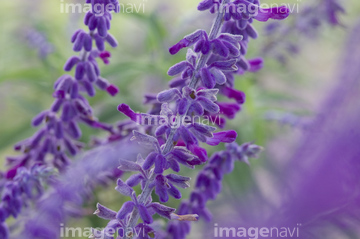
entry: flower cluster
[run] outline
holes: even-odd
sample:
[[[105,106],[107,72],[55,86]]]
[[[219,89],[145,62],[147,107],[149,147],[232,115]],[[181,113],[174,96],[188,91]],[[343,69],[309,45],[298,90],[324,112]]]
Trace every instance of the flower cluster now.
[[[193,50],[189,49],[187,53],[187,60],[179,63],[170,68],[168,74],[171,76],[175,76],[181,73],[181,76],[177,77],[170,82],[170,87],[178,88],[182,88],[188,84],[194,88],[200,85],[208,89],[218,88],[220,94],[230,99],[237,101],[233,103],[227,102],[215,102],[220,108],[220,113],[230,119],[234,118],[236,112],[240,110],[242,105],[245,101],[245,94],[234,88],[234,76],[237,74],[242,74],[246,71],[254,72],[262,68],[263,62],[262,58],[256,58],[248,60],[245,57],[250,38],[257,39],[257,33],[252,24],[253,20],[266,21],[269,19],[285,19],[289,14],[289,9],[283,6],[277,8],[263,9],[259,7],[260,3],[256,0],[250,1],[225,1],[204,0],[198,5],[198,10],[202,11],[210,9],[211,13],[221,13],[223,17],[215,20],[217,24],[214,25],[221,34],[208,34],[202,30],[198,30],[191,34],[185,37],[175,45],[169,49],[171,54],[175,54],[183,48],[193,46]],[[204,113],[211,118],[217,117],[212,110]],[[215,121],[221,128],[225,126],[225,120]],[[249,6],[245,9],[239,11],[240,7],[245,2]],[[250,8],[256,8],[256,14],[245,10]],[[183,99],[180,106],[183,108],[188,106]],[[188,98],[194,97],[188,94]],[[223,25],[219,23],[225,21]]]
[[[146,157],[139,155],[136,162],[121,160],[120,170],[137,172],[124,181],[118,180],[116,190],[122,194],[130,197],[131,201],[124,203],[118,213],[99,204],[96,213],[99,217],[110,220],[106,229],[99,231],[94,230],[94,238],[106,237],[113,238],[116,232],[115,228],[121,228],[121,232],[130,232],[122,236],[129,238],[135,235],[131,232],[136,228],[145,230],[147,234],[138,238],[148,238],[155,232],[149,224],[153,223],[152,215],[156,213],[168,219],[179,219],[173,214],[174,210],[161,204],[152,202],[152,190],[159,198],[160,202],[164,203],[168,201],[170,196],[180,200],[181,194],[177,187],[187,188],[189,178],[176,174],[165,174],[166,170],[170,169],[175,172],[180,172],[180,163],[190,168],[208,161],[207,152],[204,148],[200,147],[200,142],[213,146],[222,142],[231,143],[235,141],[237,134],[234,130],[216,132],[216,127],[194,122],[192,117],[215,116],[220,112],[232,119],[245,101],[244,93],[233,88],[234,73],[242,73],[246,70],[260,68],[263,61],[259,59],[248,61],[244,58],[245,52],[240,52],[246,47],[249,36],[255,38],[256,34],[251,25],[254,16],[229,18],[224,11],[230,1],[223,0],[219,5],[219,11],[209,34],[203,30],[198,30],[184,38],[169,49],[170,54],[175,54],[183,48],[188,47],[186,60],[169,68],[168,75],[177,77],[170,83],[171,89],[160,92],[157,96],[147,96],[146,101],[156,105],[157,112],[153,109],[151,114],[137,113],[125,104],[120,104],[117,109],[137,124],[144,124],[151,127],[142,132],[134,130],[133,137],[139,144],[148,147],[152,150]],[[282,9],[267,9],[258,17],[262,22],[271,19],[285,19],[290,11]],[[219,194],[218,181],[211,181],[205,174],[199,180],[198,188],[215,186],[206,193]],[[217,96],[219,92],[231,99],[235,99],[237,103],[217,102]],[[214,1],[204,1],[199,6],[199,10],[204,10],[212,7],[209,3]],[[142,193],[137,196],[131,187],[141,184]],[[233,147],[231,151],[239,155],[244,153],[246,149]],[[212,160],[206,170],[216,167],[217,161]],[[160,118],[168,118],[173,119],[164,121],[159,124]],[[173,125],[177,117],[181,119],[179,124]],[[252,148],[249,144],[247,154],[249,155]],[[207,4],[207,8],[201,8],[202,4]],[[140,217],[144,223],[138,224]],[[252,4],[258,6],[258,2]],[[239,3],[235,0],[233,4]],[[245,154],[242,159],[246,159]],[[243,25],[238,26],[239,22]]]
[[[209,163],[199,172],[195,183],[195,187],[190,196],[190,200],[183,200],[180,205],[177,213],[181,215],[174,215],[173,218],[179,221],[173,221],[168,224],[166,234],[162,238],[169,238],[166,236],[171,236],[171,238],[178,239],[185,238],[190,231],[190,224],[187,220],[182,220],[184,216],[182,215],[191,215],[195,214],[207,221],[211,221],[211,214],[206,207],[207,201],[216,199],[216,196],[221,192],[221,183],[224,175],[233,172],[235,161],[240,161],[249,164],[248,158],[257,158],[262,149],[261,147],[251,143],[246,143],[239,146],[237,143],[226,144],[226,150],[217,152],[209,159]]]
[[[117,168],[119,152],[120,150],[123,157],[130,158],[135,157],[140,152],[146,152],[135,143],[127,140],[121,140],[116,142],[94,148],[81,155],[77,160],[73,162],[67,171],[57,177],[55,182],[52,186],[37,203],[35,208],[30,212],[28,217],[24,220],[24,226],[17,238],[25,237],[31,239],[52,239],[61,237],[61,224],[65,224],[70,217],[80,217],[84,216],[84,210],[82,210],[82,205],[87,202],[93,200],[95,188],[99,186],[103,188],[114,182],[123,172]]]
[[[55,100],[50,109],[42,112],[33,119],[32,126],[42,126],[32,137],[20,142],[15,145],[15,150],[23,153],[22,155],[14,157],[8,157],[8,161],[12,168],[7,172],[6,177],[10,179],[14,177],[18,168],[25,166],[32,165],[34,162],[44,164],[47,162],[47,155],[52,155],[51,162],[56,168],[63,169],[69,162],[68,155],[76,155],[83,145],[77,141],[81,136],[81,131],[78,124],[83,122],[91,127],[102,129],[112,133],[112,127],[97,121],[93,116],[92,109],[82,92],[86,93],[91,97],[95,95],[94,85],[102,90],[106,90],[112,96],[116,95],[118,91],[116,87],[100,76],[100,70],[96,59],[100,57],[107,65],[110,53],[104,50],[104,43],[107,42],[111,47],[116,47],[117,43],[115,39],[108,31],[110,27],[111,13],[106,11],[102,16],[94,15],[93,9],[86,14],[84,22],[89,27],[89,33],[82,30],[76,31],[72,37],[73,49],[76,52],[80,52],[78,56],[73,56],[69,58],[64,67],[64,71],[70,71],[75,67],[75,77],[66,74],[62,76],[55,82],[53,95]],[[118,1],[91,1],[91,5],[100,4],[114,4]],[[97,46],[93,49],[93,41]]]
[[[26,192],[34,190],[40,191],[40,185],[35,183],[29,185],[31,189],[25,188],[18,191],[16,179],[23,177],[24,168],[30,168],[36,165],[51,165],[63,171],[70,161],[69,156],[75,156],[83,146],[78,140],[81,136],[81,131],[78,125],[80,123],[84,123],[90,127],[102,129],[112,133],[112,126],[99,122],[93,117],[92,109],[83,93],[84,92],[91,97],[95,95],[95,86],[102,90],[106,90],[112,97],[118,93],[117,87],[111,84],[105,79],[101,77],[97,59],[100,58],[105,64],[109,63],[110,52],[105,51],[105,41],[112,47],[118,46],[116,40],[108,31],[110,28],[111,12],[106,11],[101,15],[94,14],[94,8],[86,14],[84,22],[89,27],[89,33],[82,30],[76,31],[72,37],[73,49],[75,52],[79,52],[79,55],[70,57],[64,66],[64,70],[69,72],[75,69],[75,78],[67,74],[62,76],[55,82],[53,95],[55,99],[50,109],[42,112],[32,119],[32,126],[36,127],[40,127],[33,136],[18,143],[13,148],[22,153],[17,156],[11,156],[6,159],[11,168],[4,173],[5,182],[5,186],[0,189],[0,194],[6,206],[1,205],[1,221],[11,215],[16,217],[22,206],[26,204],[26,198],[19,196],[22,190],[27,190]],[[99,4],[106,5],[110,4],[117,6],[117,0],[106,1],[98,0],[86,1],[94,6]],[[96,48],[92,47],[95,42]],[[1,228],[6,228],[4,224]]]
[[[45,59],[50,54],[54,52],[54,46],[50,43],[48,41],[46,37],[43,33],[36,30],[37,29],[30,28],[26,28],[28,29],[24,29],[24,36],[23,36],[29,46],[30,47],[35,49],[38,51],[38,55],[40,59]]]
[[[44,180],[48,180],[52,173],[50,169],[43,166],[35,165],[29,169],[22,167],[17,169],[17,173],[13,180],[5,182],[2,186],[3,191],[1,196],[0,211],[0,232],[1,238],[8,238],[8,230],[5,221],[10,215],[16,218],[21,211],[22,207],[26,206],[28,199],[34,200],[39,198],[43,192],[43,187],[42,185]]]
[[[277,22],[273,22],[267,25],[264,31],[267,36],[268,42],[263,48],[263,53],[269,55],[275,55],[278,60],[282,63],[285,63],[287,58],[286,55],[289,54],[294,55],[298,54],[300,50],[300,46],[291,39],[298,39],[304,36],[308,38],[313,38],[317,36],[320,31],[320,27],[327,24],[334,27],[343,25],[339,19],[339,15],[345,13],[344,9],[341,5],[338,0],[320,0],[310,4],[301,8],[299,14],[295,15],[291,23],[281,24]]]
[[[185,188],[189,187],[189,183],[190,178],[175,174],[164,174],[166,169],[171,169],[175,172],[179,172],[180,168],[179,163],[191,168],[207,160],[206,151],[198,146],[195,137],[186,127],[182,126],[174,132],[170,132],[173,138],[177,137],[182,139],[190,150],[183,146],[177,146],[167,149],[166,144],[160,145],[158,139],[152,136],[135,131],[133,139],[137,141],[141,145],[150,147],[153,151],[149,153],[145,159],[139,154],[136,162],[121,160],[119,169],[123,171],[133,171],[138,173],[132,175],[124,182],[118,178],[116,190],[122,194],[131,198],[131,201],[124,203],[118,212],[113,211],[99,204],[98,209],[95,214],[104,219],[110,220],[108,225],[102,232],[94,230],[94,238],[101,238],[105,235],[112,239],[115,233],[114,229],[117,228],[123,232],[129,231],[130,228],[136,230],[145,227],[147,232],[152,234],[154,230],[148,225],[153,222],[152,215],[156,213],[168,219],[171,219],[171,215],[175,210],[159,203],[152,203],[151,193],[154,189],[156,195],[158,195],[160,202],[167,202],[171,196],[177,199],[181,199],[181,194],[177,187]],[[236,133],[232,131],[231,135],[224,135],[216,137],[220,141],[231,142],[236,138]],[[132,188],[140,184],[143,191],[141,195],[137,196]],[[199,129],[205,130],[206,126],[199,125]],[[136,224],[140,217],[144,223]],[[144,238],[148,238],[147,234]],[[208,134],[212,132],[208,131]]]

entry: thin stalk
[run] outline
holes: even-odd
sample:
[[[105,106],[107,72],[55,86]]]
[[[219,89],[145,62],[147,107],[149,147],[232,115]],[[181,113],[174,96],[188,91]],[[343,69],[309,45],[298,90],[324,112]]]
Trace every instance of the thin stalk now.
[[[224,9],[224,5],[230,1],[228,0],[224,0],[221,5],[217,14],[217,16],[211,28],[209,36],[209,40],[212,40],[216,38],[220,31],[220,29],[223,23],[223,18],[225,13]],[[142,204],[147,201],[152,192],[154,187],[150,187],[155,179],[156,175],[153,170],[150,176],[146,183],[142,192],[139,199],[139,203]],[[200,53],[201,54],[196,64],[195,71],[189,84],[189,87],[194,88],[198,81],[197,73],[200,69],[204,67],[209,58],[211,54],[204,55]],[[174,146],[173,138],[177,129],[173,128],[170,133],[168,137],[164,148],[163,149],[162,154],[164,155],[171,151]],[[135,207],[132,212],[127,226],[130,232],[134,230],[131,230],[135,227],[140,217],[138,209]],[[133,236],[126,234],[126,239],[129,239]]]

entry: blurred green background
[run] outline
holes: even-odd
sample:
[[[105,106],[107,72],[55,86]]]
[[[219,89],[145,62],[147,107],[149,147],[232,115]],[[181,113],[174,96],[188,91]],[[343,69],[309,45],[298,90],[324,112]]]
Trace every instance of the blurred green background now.
[[[239,134],[238,143],[253,141],[266,148],[260,159],[252,162],[252,167],[238,163],[234,173],[226,177],[222,197],[232,197],[236,198],[250,188],[257,190],[266,196],[266,188],[257,187],[258,175],[264,167],[276,171],[292,153],[302,129],[266,120],[265,115],[270,111],[292,114],[306,120],[312,117],[320,106],[329,89],[335,84],[342,51],[348,30],[354,24],[360,11],[360,2],[355,0],[344,1],[347,14],[340,17],[345,27],[334,28],[324,25],[316,38],[293,36],[293,40],[300,48],[300,54],[287,57],[285,65],[278,62],[275,55],[266,55],[264,69],[255,74],[249,73],[236,78],[236,88],[246,92],[247,100],[242,111],[234,120],[228,122],[227,127],[236,130]],[[60,12],[61,1],[37,0],[2,0],[0,14],[0,162],[3,170],[6,155],[13,155],[12,145],[18,141],[30,137],[35,130],[30,124],[31,119],[41,111],[49,108],[52,102],[52,86],[56,79],[64,73],[62,69],[65,61],[73,54],[70,39],[73,32],[79,28],[85,28],[82,23],[83,14],[65,13]],[[89,99],[96,115],[102,122],[113,123],[125,118],[115,110],[119,103],[126,103],[138,112],[148,110],[142,103],[144,93],[156,93],[167,87],[167,82],[171,79],[166,73],[169,67],[185,58],[185,50],[172,57],[166,50],[187,34],[199,28],[209,29],[213,18],[209,13],[195,11],[199,1],[187,0],[178,1],[140,0],[120,2],[129,3],[139,6],[143,3],[145,12],[136,13],[114,14],[110,32],[118,39],[119,45],[116,49],[108,49],[112,54],[111,65],[100,64],[102,76],[119,87],[121,93],[112,98],[104,92],[98,91],[96,97]],[[45,58],[39,58],[37,50],[29,45],[26,34],[30,28],[42,33],[53,47],[53,51]],[[110,189],[96,192],[95,199],[87,205],[91,212],[96,202],[100,201],[116,210],[125,199]],[[256,22],[255,26],[259,33],[259,38],[249,44],[248,58],[262,56],[261,49],[268,39],[262,34],[265,23]],[[90,216],[81,222],[71,222],[75,224],[80,223],[84,226],[104,226],[105,221]],[[83,134],[81,141],[89,142],[91,135],[102,136],[102,132],[82,126]],[[294,0],[280,1],[264,0],[265,3],[298,3]],[[304,0],[299,3],[299,10],[315,0]],[[296,13],[282,23],[291,23]],[[174,200],[168,204],[175,206],[179,203]],[[210,206],[215,207],[219,204],[214,202]],[[188,194],[189,190],[184,190],[184,195]],[[187,172],[189,176],[196,172]],[[72,2],[68,0],[63,3]]]

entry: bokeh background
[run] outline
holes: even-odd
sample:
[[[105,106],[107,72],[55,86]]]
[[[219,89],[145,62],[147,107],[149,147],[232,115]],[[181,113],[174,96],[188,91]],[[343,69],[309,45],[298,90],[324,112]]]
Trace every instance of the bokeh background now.
[[[249,44],[248,58],[263,57],[265,61],[264,68],[256,73],[247,73],[236,78],[236,88],[246,92],[247,100],[242,110],[234,120],[228,122],[227,127],[238,131],[238,143],[253,141],[266,149],[259,159],[251,161],[251,166],[238,162],[233,173],[225,177],[222,193],[216,201],[210,203],[209,207],[218,215],[217,221],[224,217],[232,218],[231,206],[247,202],[252,197],[263,198],[262,202],[271,204],[280,199],[270,183],[276,183],[275,177],[293,157],[303,137],[309,130],[308,125],[312,122],[337,83],[344,68],[342,63],[350,32],[358,21],[360,10],[360,2],[356,0],[341,1],[347,12],[340,15],[342,25],[334,27],[323,24],[309,35],[296,29],[284,39],[281,35],[267,37],[265,29],[268,23],[254,23],[260,37]],[[61,3],[70,3],[70,0],[65,1],[31,0],[1,0],[0,14],[0,168],[5,168],[5,157],[14,153],[11,145],[31,135],[35,130],[30,126],[31,119],[41,111],[48,108],[52,102],[52,85],[63,72],[64,61],[73,54],[70,39],[75,30],[83,27],[82,21],[83,13],[60,13]],[[95,111],[95,115],[103,122],[114,123],[125,118],[115,109],[119,103],[126,103],[138,111],[147,111],[146,106],[142,105],[144,93],[155,93],[165,89],[170,78],[166,73],[169,67],[184,58],[185,52],[172,56],[166,50],[185,35],[199,28],[209,29],[213,18],[209,13],[195,11],[198,1],[189,0],[175,1],[143,0],[120,1],[146,7],[139,12],[114,14],[111,32],[119,41],[119,46],[111,50],[112,56],[110,65],[101,65],[102,75],[120,88],[120,93],[115,97],[109,97],[106,93],[98,91],[97,95],[89,100]],[[97,201],[117,210],[125,200],[115,191],[112,185],[107,188],[98,188],[93,197],[84,208],[85,218],[71,221],[69,226],[102,227],[107,223],[91,214]],[[288,1],[263,0],[264,3],[283,3],[298,4],[301,12],[306,6],[314,4],[316,0]],[[83,135],[81,141],[90,143],[91,135],[102,138],[102,132],[82,126]],[[205,224],[197,223],[189,238],[200,238]],[[296,12],[280,24],[291,25],[300,16]],[[264,47],[272,41],[284,41],[271,51],[265,51]],[[337,238],[359,238],[357,234],[340,233]],[[178,201],[172,200],[168,205],[176,207]],[[190,190],[182,190],[184,196],[188,195]],[[185,172],[190,176],[194,176],[197,172]],[[287,48],[296,46],[295,50],[289,52]],[[222,145],[211,151],[220,150]]]

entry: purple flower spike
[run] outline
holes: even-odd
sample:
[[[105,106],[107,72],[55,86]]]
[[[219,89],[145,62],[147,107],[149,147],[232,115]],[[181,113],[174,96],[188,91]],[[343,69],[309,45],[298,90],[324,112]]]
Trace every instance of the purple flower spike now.
[[[177,199],[182,197],[178,187],[185,188],[189,186],[189,178],[174,174],[163,175],[164,171],[170,169],[176,172],[181,171],[180,164],[190,168],[204,163],[208,160],[207,151],[199,145],[200,141],[215,146],[222,142],[227,143],[234,142],[237,136],[236,132],[232,130],[220,132],[216,132],[216,127],[190,121],[187,116],[205,116],[215,121],[220,127],[224,127],[225,119],[215,120],[221,113],[232,120],[245,101],[245,94],[233,88],[235,84],[235,74],[242,74],[246,71],[260,69],[263,61],[256,59],[248,61],[245,57],[249,40],[255,39],[258,35],[252,24],[255,16],[249,9],[258,9],[260,4],[258,0],[244,0],[226,1],[203,0],[198,6],[198,10],[208,10],[217,15],[209,34],[203,30],[198,30],[186,36],[169,49],[170,54],[176,54],[183,48],[188,47],[185,61],[176,64],[168,70],[168,76],[177,76],[169,84],[171,88],[163,91],[156,95],[146,96],[145,103],[152,105],[152,109],[147,113],[135,113],[128,105],[122,104],[118,106],[118,110],[137,123],[143,120],[149,123],[141,130],[132,128],[134,137],[130,138],[152,151],[147,154],[145,161],[140,154],[136,161],[131,161],[134,167],[127,167],[124,171],[137,171],[123,183],[120,179],[117,189],[121,189],[122,193],[131,197],[132,202],[127,205],[129,209],[122,207],[118,214],[118,223],[127,228],[144,228],[144,224],[153,223],[152,215],[156,213],[167,218],[178,221],[168,227],[173,236],[156,231],[156,235],[144,235],[138,238],[154,237],[159,238],[185,238],[190,230],[190,223],[180,221],[196,221],[199,217],[211,220],[211,214],[206,208],[206,202],[210,199],[215,199],[217,194],[221,192],[221,181],[225,173],[231,172],[235,156],[246,162],[249,153],[257,154],[257,149],[234,148],[217,153],[215,157],[204,167],[195,184],[196,190],[192,193],[189,201],[183,203],[180,212],[189,215],[179,215],[173,214],[173,210],[157,203],[153,203],[152,192],[159,196],[160,203],[169,201],[169,195]],[[90,27],[97,28],[96,47],[103,50],[103,34],[99,28],[99,18],[95,20],[88,16],[87,22]],[[260,20],[277,19],[285,18],[288,10],[283,14],[281,9],[265,10],[265,15],[259,17]],[[249,7],[244,13],[224,13],[226,8],[235,7],[241,3]],[[217,102],[218,91],[229,98],[235,99],[237,103]],[[107,82],[97,77],[96,84],[102,89],[106,88]],[[136,196],[132,187],[141,185],[142,193]],[[169,123],[162,121],[163,117],[172,119]],[[140,218],[145,223],[136,225]],[[132,127],[133,123],[129,121],[126,125]],[[186,121],[177,122],[177,117]],[[93,66],[98,73],[97,64]],[[154,231],[150,228],[149,233]]]
[[[82,147],[82,143],[75,141],[81,137],[81,131],[77,123],[82,122],[92,127],[112,132],[112,127],[94,120],[91,107],[83,95],[83,90],[91,96],[95,95],[94,83],[101,77],[96,57],[103,60],[105,64],[109,63],[110,52],[93,50],[93,40],[98,48],[105,48],[105,41],[113,47],[117,45],[116,39],[108,33],[111,17],[110,10],[102,10],[102,16],[96,15],[90,11],[85,16],[84,23],[97,32],[87,32],[83,30],[78,30],[72,35],[71,40],[74,52],[79,52],[79,56],[73,56],[68,59],[63,67],[65,71],[72,71],[75,67],[75,78],[69,75],[64,75],[58,78],[54,84],[54,91],[53,95],[55,99],[50,110],[44,111],[35,117],[32,122],[33,127],[43,125],[33,136],[19,144],[14,148],[24,154],[9,158],[10,168],[5,174],[0,173],[0,180],[5,176],[9,183],[4,185],[0,181],[0,190],[2,201],[0,205],[0,222],[5,221],[11,215],[16,217],[23,206],[30,205],[28,200],[37,198],[41,194],[42,186],[39,180],[43,177],[40,170],[31,168],[31,172],[27,172],[23,167],[28,167],[39,164],[50,165],[58,168],[60,173],[64,172],[65,167],[71,162],[68,156],[74,156]],[[38,230],[39,226],[35,226],[33,232],[26,235],[37,237],[42,233],[41,237],[55,238],[57,234],[52,233],[50,228]],[[119,6],[117,0],[87,0],[86,2],[92,4],[114,5]],[[107,82],[101,90],[106,90],[109,94],[114,95],[118,92],[117,88]],[[0,238],[7,238],[8,231],[5,224],[0,224]],[[106,210],[101,205],[97,208],[104,219],[115,219],[113,211],[111,216],[104,216]],[[12,195],[5,191],[11,186],[14,190]],[[12,207],[4,209],[3,202],[7,202]],[[31,181],[32,186],[25,184],[28,180]],[[118,189],[123,188],[119,191],[126,190],[118,184]],[[43,49],[45,54],[50,49]],[[61,219],[56,216],[51,218]]]

